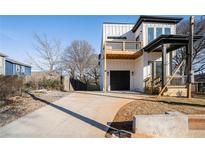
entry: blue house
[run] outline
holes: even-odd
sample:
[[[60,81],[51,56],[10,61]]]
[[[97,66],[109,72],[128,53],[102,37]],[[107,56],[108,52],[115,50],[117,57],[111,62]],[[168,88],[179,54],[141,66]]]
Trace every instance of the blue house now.
[[[17,61],[12,59],[6,58],[5,63],[5,75],[31,75],[31,66]]]
[[[31,75],[31,66],[15,60],[13,59],[7,58],[9,57],[4,54],[0,53],[0,57],[2,61],[1,64],[2,62],[2,69],[1,67],[2,71],[1,70],[0,74],[5,75],[17,75],[22,76]]]

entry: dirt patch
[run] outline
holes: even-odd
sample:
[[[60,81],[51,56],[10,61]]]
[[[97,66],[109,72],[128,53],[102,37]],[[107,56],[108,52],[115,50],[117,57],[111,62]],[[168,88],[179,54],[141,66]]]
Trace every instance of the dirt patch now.
[[[163,97],[159,100],[155,99],[149,100],[151,99],[141,99],[133,101],[123,106],[117,113],[113,121],[110,125],[112,127],[118,130],[125,130],[131,133],[132,133],[132,124],[133,116],[136,115],[145,115],[160,114],[164,114],[165,112],[176,111],[180,112],[184,114],[205,114],[205,100],[199,101],[201,100],[195,99],[189,100],[185,98],[180,99],[174,98],[165,98]],[[113,131],[110,129],[106,135],[106,137],[111,137]]]
[[[37,97],[48,102],[53,102],[69,94],[70,93],[58,91],[49,91],[45,93],[41,92],[42,93],[32,93],[32,95],[26,94],[28,93],[23,93],[23,95],[21,96],[10,97],[9,99],[5,100],[5,102],[4,104],[0,106],[0,127],[1,127],[23,116],[46,105],[47,105],[46,103],[37,99],[33,99],[35,98],[31,96],[33,96]]]

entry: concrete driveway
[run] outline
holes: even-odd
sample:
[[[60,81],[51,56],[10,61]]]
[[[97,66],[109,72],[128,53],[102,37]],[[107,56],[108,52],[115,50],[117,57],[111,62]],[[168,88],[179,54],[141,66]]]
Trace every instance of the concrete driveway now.
[[[116,113],[122,106],[131,101],[134,98],[142,96],[140,95],[134,94],[116,93],[110,93],[104,94],[101,92],[75,92],[57,101],[39,109],[11,123],[1,128],[0,129],[0,137],[104,137],[106,132],[109,127],[107,124],[108,122],[112,122]]]

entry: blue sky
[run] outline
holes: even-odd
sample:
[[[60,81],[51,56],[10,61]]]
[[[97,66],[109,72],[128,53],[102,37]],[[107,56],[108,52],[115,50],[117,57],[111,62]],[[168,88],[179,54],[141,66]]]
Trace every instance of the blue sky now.
[[[32,55],[35,55],[35,50],[33,49],[33,45],[34,41],[33,36],[34,33],[42,34],[46,34],[50,39],[58,39],[62,41],[64,47],[68,46],[73,40],[87,40],[95,49],[97,54],[99,53],[101,37],[102,23],[107,21],[108,22],[128,22],[135,23],[138,17],[139,16],[132,16],[127,16],[0,16],[0,51],[17,60],[22,61],[28,63],[27,52],[32,53]]]

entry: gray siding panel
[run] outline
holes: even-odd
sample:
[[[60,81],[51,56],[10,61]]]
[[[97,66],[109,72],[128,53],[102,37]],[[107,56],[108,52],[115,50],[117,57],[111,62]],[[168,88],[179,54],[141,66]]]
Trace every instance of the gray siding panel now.
[[[25,67],[25,75],[31,75],[31,67]]]
[[[5,65],[6,63],[5,67],[6,71],[5,72],[6,75],[14,75],[13,72],[13,64],[7,61],[6,61]]]

